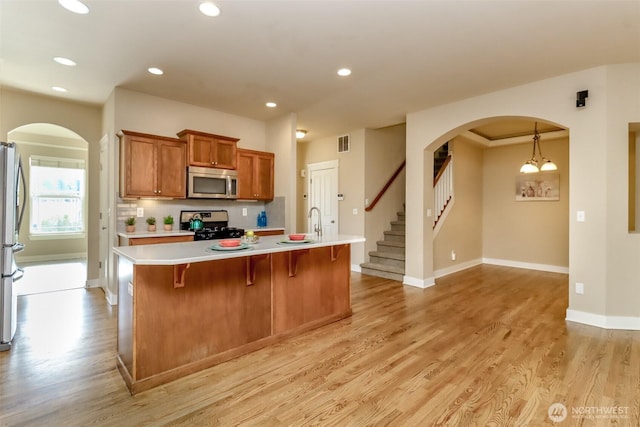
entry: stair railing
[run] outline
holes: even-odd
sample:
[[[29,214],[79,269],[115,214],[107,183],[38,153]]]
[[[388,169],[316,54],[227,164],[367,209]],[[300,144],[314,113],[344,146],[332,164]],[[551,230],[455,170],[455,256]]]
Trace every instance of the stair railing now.
[[[365,208],[366,213],[367,212],[371,211],[386,192],[391,185],[395,180],[407,163],[405,159],[402,163],[383,187],[370,205]]]
[[[435,211],[434,226],[435,227],[443,213],[447,205],[453,197],[453,171],[452,156],[449,155],[438,172],[434,180],[434,207]]]

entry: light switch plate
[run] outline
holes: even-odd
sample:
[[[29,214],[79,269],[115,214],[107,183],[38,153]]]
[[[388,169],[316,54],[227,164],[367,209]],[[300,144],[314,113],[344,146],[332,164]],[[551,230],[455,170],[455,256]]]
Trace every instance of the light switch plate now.
[[[138,208],[137,209],[137,216],[138,218],[142,218],[144,215],[144,208],[140,207]]]
[[[584,283],[578,282],[577,282],[575,286],[575,290],[577,294],[584,294]]]
[[[586,211],[577,211],[576,218],[577,222],[585,222],[586,217],[585,212]]]

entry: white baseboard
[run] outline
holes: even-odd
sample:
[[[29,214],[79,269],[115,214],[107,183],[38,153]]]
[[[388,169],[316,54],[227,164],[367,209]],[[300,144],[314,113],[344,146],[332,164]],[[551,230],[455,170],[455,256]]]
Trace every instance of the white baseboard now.
[[[85,286],[85,288],[100,288],[101,286],[101,280],[98,278],[94,279],[91,279],[86,281]]]
[[[482,264],[486,264],[543,271],[569,274],[568,267],[557,266],[513,261],[488,258],[478,258],[434,271],[434,277],[425,279],[424,280],[407,276],[404,276],[403,283],[412,286],[423,288],[435,285],[434,279],[464,270]]]
[[[434,271],[434,277],[437,278],[441,277],[457,272],[479,265],[483,263],[482,258],[473,260],[461,263],[445,268]]]
[[[607,316],[599,314],[585,312],[571,309],[566,309],[566,320],[569,321],[607,329],[628,330],[640,330],[640,318],[636,317],[620,316]]]
[[[351,264],[351,271],[354,272],[361,272],[361,268],[359,264]]]
[[[18,260],[18,257],[16,260],[18,264],[23,263],[42,262],[53,261],[70,260],[87,259],[87,252],[84,253],[68,253],[62,254],[44,255],[24,256],[20,256]]]
[[[487,264],[510,267],[528,269],[542,271],[569,274],[569,267],[550,265],[540,264],[523,262],[507,260],[488,258],[483,258],[481,263]]]
[[[111,306],[114,306],[118,304],[118,299],[117,295],[113,293],[108,289],[104,289],[105,293],[105,296],[108,302]]]
[[[435,285],[435,278],[433,277],[428,278],[424,279],[420,279],[404,275],[403,278],[403,284],[424,289]]]

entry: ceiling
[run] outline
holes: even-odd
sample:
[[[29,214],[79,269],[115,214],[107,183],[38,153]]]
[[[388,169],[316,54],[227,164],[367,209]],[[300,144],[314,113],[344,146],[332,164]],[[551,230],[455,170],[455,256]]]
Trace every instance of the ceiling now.
[[[297,113],[298,127],[307,130],[309,140],[362,128],[379,128],[404,122],[407,113],[529,82],[605,64],[640,61],[640,0],[576,1],[455,1],[451,0],[253,1],[216,1],[222,13],[214,19],[198,13],[198,0],[85,0],[91,12],[83,16],[69,12],[53,0],[1,0],[0,5],[0,85],[102,106],[116,86],[264,121],[289,113]],[[525,121],[519,129],[483,128],[488,140],[533,129],[531,121]],[[55,55],[70,58],[77,62],[76,67],[65,67],[51,60]],[[350,77],[338,77],[336,71],[345,66],[354,72]],[[152,66],[164,69],[164,76],[154,76],[145,71]],[[50,90],[53,85],[68,89],[63,95]],[[278,103],[276,108],[264,107],[268,100]]]

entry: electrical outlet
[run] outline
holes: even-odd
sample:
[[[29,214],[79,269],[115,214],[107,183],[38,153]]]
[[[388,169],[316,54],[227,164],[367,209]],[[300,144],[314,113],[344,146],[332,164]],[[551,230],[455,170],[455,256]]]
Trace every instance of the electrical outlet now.
[[[575,286],[575,290],[577,294],[584,294],[584,283],[578,282],[577,282]]]
[[[454,250],[452,250],[451,253],[451,260],[454,261],[456,260],[456,254]]]
[[[577,211],[576,216],[577,223],[578,222],[585,222],[586,217],[585,215],[585,211]]]
[[[242,216],[246,216],[248,215],[247,208],[242,208]]]
[[[353,211],[353,215],[358,215],[358,210],[357,208],[353,208],[352,213]]]
[[[144,217],[144,208],[140,207],[138,208],[137,209],[137,217],[140,218]]]

